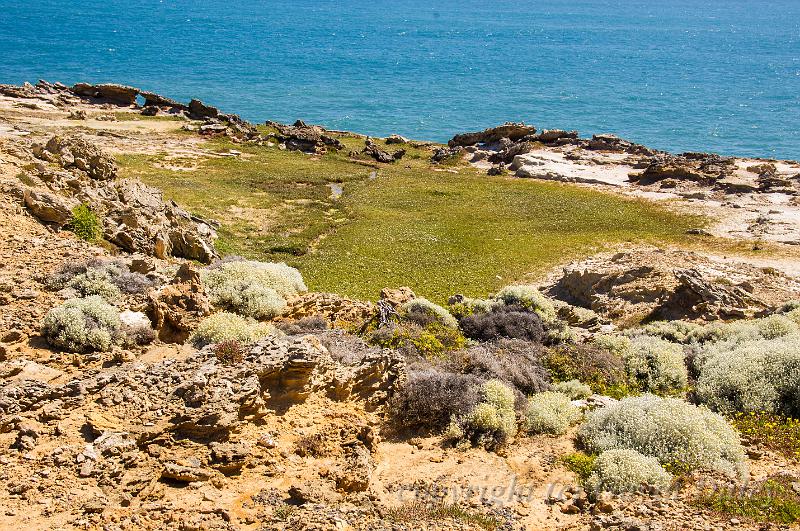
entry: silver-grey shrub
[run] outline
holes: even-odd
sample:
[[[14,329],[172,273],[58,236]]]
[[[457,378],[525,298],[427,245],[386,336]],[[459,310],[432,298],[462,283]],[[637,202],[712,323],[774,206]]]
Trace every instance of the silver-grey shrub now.
[[[724,472],[732,475],[744,473],[745,453],[740,444],[738,433],[719,415],[702,406],[696,406],[675,398],[662,398],[652,395],[645,395],[638,397],[626,398],[616,403],[591,412],[579,432],[579,439],[590,452],[599,453],[614,449],[633,449],[644,455],[657,458],[661,464],[676,471],[683,471],[704,468]]]
[[[117,340],[121,325],[118,310],[96,294],[86,298],[77,298],[68,300],[48,313],[42,324],[42,335],[51,346],[65,351],[76,352],[108,351]]]
[[[581,413],[579,409],[571,404],[570,397],[562,393],[549,391],[529,396],[526,412],[526,430],[534,434],[547,434],[560,435],[566,432],[570,426],[581,418]]]
[[[645,336],[638,336],[633,338],[623,357],[629,378],[637,383],[640,388],[644,391],[660,394],[668,394],[677,392],[685,389],[688,383],[688,373],[686,368],[684,351],[682,346],[657,337]]]
[[[789,335],[775,338],[741,342],[731,341],[708,345],[698,354],[699,375],[696,392],[699,400],[713,409],[729,414],[741,411],[764,411],[795,416],[800,415],[800,335]]]
[[[634,450],[628,449],[613,449],[605,451],[598,456],[594,464],[595,469],[586,482],[585,486],[587,490],[596,494],[605,491],[618,494],[628,492],[636,492],[647,486],[655,486],[663,491],[671,485],[672,477],[659,463],[655,457],[646,456]]]
[[[256,319],[270,319],[283,313],[287,304],[286,300],[308,290],[299,271],[283,263],[270,263],[242,260],[219,263],[203,272],[203,281],[212,303],[215,307]]]

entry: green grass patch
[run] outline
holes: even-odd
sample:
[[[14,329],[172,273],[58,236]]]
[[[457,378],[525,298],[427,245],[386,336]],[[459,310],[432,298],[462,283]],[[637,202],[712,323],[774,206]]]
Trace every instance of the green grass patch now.
[[[759,444],[773,451],[780,453],[789,458],[800,459],[800,420],[764,412],[740,413],[731,418],[731,423],[746,439]]]
[[[208,149],[222,153],[232,148],[243,152],[241,157],[182,158],[165,154],[119,156],[122,176],[133,176],[158,187],[192,213],[221,222],[217,247],[222,254],[236,254],[257,260],[284,261],[301,269],[310,289],[336,292],[353,297],[373,299],[382,287],[406,285],[440,304],[456,291],[469,296],[483,296],[505,285],[542,272],[566,260],[590,254],[622,242],[655,243],[692,242],[685,230],[706,224],[704,218],[676,214],[647,201],[629,199],[576,186],[503,177],[491,177],[463,163],[437,169],[429,163],[430,151],[406,144],[386,149],[407,149],[407,156],[395,164],[381,165],[376,176],[372,161],[354,161],[344,152],[313,156],[272,147],[239,145],[216,139],[205,142]],[[342,134],[347,151],[363,149],[364,139]],[[340,199],[332,198],[330,183],[344,184],[344,193]]]
[[[714,489],[704,492],[695,500],[696,504],[723,514],[742,517],[757,521],[785,524],[792,524],[800,521],[800,496],[793,488],[791,479],[784,477],[773,477],[757,485],[754,489],[745,490],[741,489]]]

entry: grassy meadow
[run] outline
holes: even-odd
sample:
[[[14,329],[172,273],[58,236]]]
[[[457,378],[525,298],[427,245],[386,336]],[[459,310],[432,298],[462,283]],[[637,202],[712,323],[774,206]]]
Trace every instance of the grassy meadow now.
[[[207,141],[207,149],[222,154],[233,148],[242,152],[239,157],[213,156],[199,158],[168,154],[119,156],[122,175],[139,177],[196,214],[220,222],[218,249],[221,254],[235,254],[266,261],[284,261],[301,269],[311,289],[374,300],[381,287],[407,285],[433,300],[442,301],[452,294],[484,295],[504,285],[540,273],[568,259],[586,255],[623,242],[676,243],[691,241],[685,230],[706,224],[702,217],[676,214],[663,207],[646,201],[628,199],[572,185],[518,179],[506,176],[490,177],[462,162],[440,167],[429,164],[430,150],[408,146],[387,146],[391,150],[405,148],[409,154],[396,164],[378,166],[370,161],[355,161],[343,152],[314,156],[266,146],[244,146],[217,139]],[[342,134],[341,140],[351,149],[362,149],[363,139]],[[334,197],[330,184],[343,186],[342,197]]]

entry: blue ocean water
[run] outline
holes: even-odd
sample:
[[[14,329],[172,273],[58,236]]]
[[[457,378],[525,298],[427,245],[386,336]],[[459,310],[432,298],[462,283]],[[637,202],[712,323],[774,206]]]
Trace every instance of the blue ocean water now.
[[[435,0],[225,0],[0,0],[0,82],[19,83],[38,79],[127,83],[183,100],[196,97],[254,121],[302,119],[332,127],[379,135],[396,133],[420,139],[445,140],[457,132],[478,129],[508,120],[523,120],[541,127],[577,129],[583,134],[611,132],[654,147],[673,151],[700,150],[732,154],[800,159],[800,0],[509,0],[444,2]]]

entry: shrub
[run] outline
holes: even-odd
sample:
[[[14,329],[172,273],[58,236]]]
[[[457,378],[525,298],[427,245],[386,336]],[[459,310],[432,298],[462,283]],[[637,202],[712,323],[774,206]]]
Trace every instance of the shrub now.
[[[283,263],[269,263],[241,260],[218,263],[206,270],[203,279],[211,301],[214,306],[245,316],[260,319],[268,319],[280,315],[286,308],[286,299],[308,290],[297,270]]]
[[[578,400],[587,398],[592,395],[592,391],[590,387],[575,379],[557,383],[552,386],[552,390],[556,392],[561,393],[567,396],[572,400]]]
[[[155,340],[156,336],[155,332],[149,324],[145,324],[129,325],[123,324],[120,330],[123,337],[123,344],[127,347],[143,346],[151,343]]]
[[[488,313],[476,313],[461,319],[461,327],[466,337],[477,340],[488,341],[503,337],[521,339],[539,342],[543,340],[545,333],[541,317],[536,313],[527,311],[517,306],[499,307]]]
[[[764,339],[740,343],[724,342],[707,346],[699,356],[698,364],[700,373],[696,391],[699,400],[713,409],[727,413],[758,411],[783,414],[795,417],[800,416],[800,348],[797,335],[768,340]]]
[[[71,352],[109,351],[120,329],[120,321],[117,309],[98,296],[92,296],[82,299],[71,299],[50,311],[43,321],[42,334],[51,346]]]
[[[566,468],[576,474],[581,482],[585,482],[590,476],[594,470],[595,464],[596,456],[590,455],[580,452],[575,452],[562,456],[559,460],[563,463]]]
[[[699,324],[682,321],[655,321],[638,328],[630,329],[627,333],[632,336],[639,335],[645,335],[659,338],[676,343],[686,343],[696,336],[703,327]]]
[[[568,396],[561,393],[549,391],[533,395],[529,398],[526,413],[526,428],[531,433],[560,435],[566,432],[570,426],[579,420],[581,416],[580,410],[572,405]]]
[[[627,336],[612,334],[598,334],[593,336],[591,342],[594,346],[602,350],[608,351],[618,357],[622,358],[627,354],[631,347],[631,340]]]
[[[626,398],[615,404],[591,412],[579,433],[579,438],[589,451],[598,453],[614,449],[630,449],[658,459],[660,463],[669,469],[681,472],[701,468],[708,468],[731,474],[743,472],[745,457],[737,432],[720,416],[703,407],[698,407],[676,398],[660,398],[651,394],[638,397]]]
[[[635,450],[625,449],[607,450],[600,454],[594,462],[594,471],[585,483],[586,490],[596,493],[606,491],[614,493],[636,492],[644,486],[654,486],[662,490],[670,486],[673,477],[659,464],[658,458],[645,456]]]
[[[452,421],[447,434],[449,438],[458,439],[468,441],[475,446],[481,446],[491,450],[503,445],[516,434],[517,430],[515,408],[515,396],[513,390],[498,380],[490,380],[481,385],[482,401],[477,405],[466,415]]]
[[[388,410],[393,419],[403,427],[438,431],[446,428],[452,419],[468,414],[479,402],[481,381],[474,376],[450,373],[432,369],[410,372],[404,385],[397,390],[389,403]]]
[[[459,320],[465,317],[478,313],[487,313],[491,311],[499,304],[502,304],[496,300],[486,299],[480,299],[465,297],[461,297],[453,302],[449,305],[450,314]]]
[[[644,336],[638,336],[633,339],[624,359],[626,370],[630,379],[638,384],[642,390],[659,394],[669,394],[685,389],[688,383],[688,375],[685,363],[685,358],[682,346],[656,337]]]
[[[238,315],[226,312],[218,312],[202,320],[189,339],[196,347],[201,348],[207,345],[227,341],[237,341],[244,344],[249,344],[269,335],[275,333],[276,329],[270,325],[247,319]]]
[[[550,373],[553,381],[558,382],[573,380],[578,380],[590,386],[595,393],[611,396],[617,398],[629,394],[630,390],[626,383],[626,374],[624,370],[624,365],[620,357],[608,351],[586,344],[557,347],[546,350],[542,359],[543,363]]]
[[[458,328],[458,322],[450,313],[447,309],[433,303],[424,298],[416,298],[403,304],[400,309],[400,312],[403,317],[424,327],[433,322],[437,322],[442,325],[451,328]]]
[[[758,326],[759,334],[765,339],[774,339],[790,335],[798,331],[798,327],[797,323],[787,316],[781,315],[774,315],[758,320]]]
[[[530,311],[536,312],[544,321],[554,321],[556,317],[556,311],[552,302],[534,286],[530,285],[511,285],[502,289],[496,294],[494,298],[501,301],[507,305],[514,306],[521,306]]]
[[[447,327],[436,322],[433,322],[424,328],[412,323],[403,323],[386,326],[373,331],[368,337],[369,342],[384,348],[398,349],[409,355],[418,355],[427,359],[440,358],[446,351],[458,349],[464,347],[464,338],[458,329]]]
[[[86,241],[93,242],[102,238],[102,226],[98,217],[87,204],[82,204],[75,207],[72,211],[72,216],[68,224],[68,228],[78,237]]]
[[[144,275],[130,271],[127,265],[121,260],[93,259],[84,263],[78,264],[69,263],[62,266],[60,270],[46,278],[45,283],[49,289],[58,290],[70,287],[85,295],[99,294],[108,300],[113,300],[123,293],[131,294],[142,293],[153,286],[153,282]]]
[[[540,359],[542,347],[536,344],[516,339],[501,339],[494,342],[474,346],[453,355],[453,361],[459,371],[478,376],[483,379],[497,379],[515,388],[524,395],[549,390],[549,373],[542,365]]]
[[[226,365],[234,365],[242,362],[246,353],[246,349],[238,340],[227,340],[215,344],[212,349],[215,355],[220,362]]]

